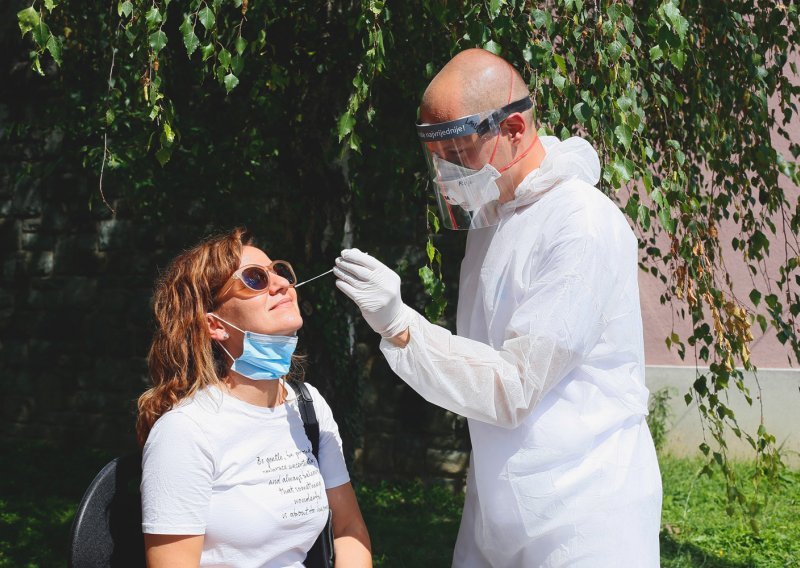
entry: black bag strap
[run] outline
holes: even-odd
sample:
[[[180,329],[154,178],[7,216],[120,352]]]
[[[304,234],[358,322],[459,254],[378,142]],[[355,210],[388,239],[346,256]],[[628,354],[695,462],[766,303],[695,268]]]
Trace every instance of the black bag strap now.
[[[319,443],[320,431],[312,399],[308,388],[304,383],[291,380],[288,383],[297,394],[299,412],[303,423],[305,432],[312,445],[312,452],[319,465]],[[334,538],[332,520],[332,509],[329,508],[327,521],[323,530],[306,556],[305,566],[319,568],[333,568],[335,561]]]
[[[312,453],[319,464],[319,439],[320,435],[319,424],[317,420],[312,398],[308,389],[304,383],[291,380],[287,383],[292,387],[296,394],[298,399],[298,406],[299,410],[306,434],[312,445]]]

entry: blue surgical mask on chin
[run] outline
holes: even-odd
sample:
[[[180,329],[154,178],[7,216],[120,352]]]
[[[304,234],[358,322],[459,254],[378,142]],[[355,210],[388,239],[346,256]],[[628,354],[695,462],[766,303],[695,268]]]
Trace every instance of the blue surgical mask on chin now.
[[[243,330],[214,314],[210,314],[244,334],[243,345],[243,353],[235,359],[221,343],[220,346],[233,361],[232,370],[252,380],[274,380],[284,377],[289,371],[292,357],[297,345],[297,336],[283,336],[262,334]]]

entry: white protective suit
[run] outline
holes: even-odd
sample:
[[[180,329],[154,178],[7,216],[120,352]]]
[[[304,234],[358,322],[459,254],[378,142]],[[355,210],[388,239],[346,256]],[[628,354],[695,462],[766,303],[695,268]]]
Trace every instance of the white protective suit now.
[[[472,447],[465,506],[453,561],[454,568],[558,568],[646,568],[659,566],[661,480],[654,447],[646,422],[648,392],[644,383],[644,351],[637,276],[637,241],[619,208],[595,187],[601,173],[597,154],[585,140],[544,137],[545,157],[540,168],[530,173],[517,188],[514,201],[503,205],[498,226],[470,231],[461,270],[456,336],[416,314],[410,328],[410,342],[402,349],[383,339],[381,349],[393,370],[428,401],[468,418]]]

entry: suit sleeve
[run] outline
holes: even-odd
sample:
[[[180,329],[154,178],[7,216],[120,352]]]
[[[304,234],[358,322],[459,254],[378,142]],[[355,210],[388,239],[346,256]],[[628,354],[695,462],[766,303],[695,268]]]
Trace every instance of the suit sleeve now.
[[[556,238],[530,278],[527,289],[505,331],[505,339],[499,350],[483,343],[455,335],[414,312],[409,343],[402,349],[383,339],[381,349],[391,367],[400,377],[429,402],[469,418],[508,428],[516,427],[536,406],[546,393],[567,376],[597,344],[607,324],[606,310],[613,301],[616,276],[624,257],[613,237],[598,236],[580,228],[580,223],[575,223]]]

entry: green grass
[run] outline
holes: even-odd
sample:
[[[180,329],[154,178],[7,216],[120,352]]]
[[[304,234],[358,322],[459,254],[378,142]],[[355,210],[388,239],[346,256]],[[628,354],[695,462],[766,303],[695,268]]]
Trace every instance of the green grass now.
[[[720,476],[696,477],[701,462],[664,457],[661,461],[664,490],[661,539],[662,568],[771,568],[800,567],[800,471],[786,472],[782,479],[765,493],[769,496],[766,507],[758,516],[760,531],[756,535],[742,516],[729,517],[725,511],[724,485]],[[3,445],[0,463],[0,568],[66,567],[69,531],[73,515],[85,487],[111,456],[100,452],[79,451],[69,452],[39,445],[16,447]],[[357,483],[358,498],[370,531],[376,567],[449,567],[464,498],[440,487],[410,481],[402,483]],[[737,464],[737,472],[743,480],[748,477],[749,465]]]
[[[771,568],[800,567],[800,471],[786,471],[778,482],[761,491],[768,498],[765,507],[755,518],[759,526],[757,535],[750,527],[749,519],[738,513],[732,517],[725,512],[727,503],[721,474],[717,473],[711,478],[696,475],[703,464],[698,461],[661,458],[661,466],[664,490],[661,541],[663,568],[679,568],[703,566],[709,568]],[[748,479],[753,470],[750,465],[741,463],[734,466],[739,479]]]
[[[0,444],[0,554],[0,568],[62,567],[67,565],[68,542],[72,520],[84,490],[104,464],[113,457],[107,453],[83,450],[67,451],[47,445],[26,443],[25,445]]]
[[[450,567],[464,497],[439,486],[425,487],[421,482],[407,482],[398,484],[388,483],[369,485],[357,485],[357,497],[369,531],[373,549],[374,566],[382,567]]]

